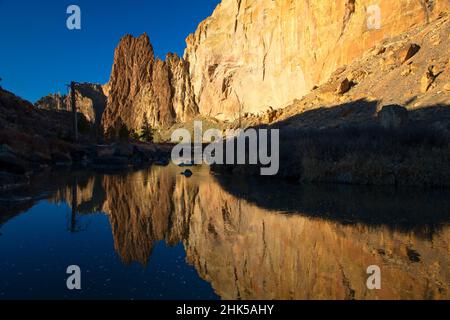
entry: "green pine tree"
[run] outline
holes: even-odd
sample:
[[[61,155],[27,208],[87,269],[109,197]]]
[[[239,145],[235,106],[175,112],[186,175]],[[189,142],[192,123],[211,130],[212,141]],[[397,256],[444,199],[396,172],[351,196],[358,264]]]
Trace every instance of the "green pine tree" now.
[[[137,131],[133,130],[131,130],[130,135],[131,139],[135,141],[139,141],[140,139],[140,135]]]
[[[141,141],[148,142],[153,142],[153,130],[150,125],[148,119],[147,114],[145,114],[141,128],[140,137]]]

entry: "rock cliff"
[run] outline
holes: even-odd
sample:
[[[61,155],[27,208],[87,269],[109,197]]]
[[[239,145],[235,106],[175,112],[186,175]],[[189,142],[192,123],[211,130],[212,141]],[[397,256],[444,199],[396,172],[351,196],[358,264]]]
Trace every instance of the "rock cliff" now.
[[[77,85],[75,91],[76,103],[78,111],[84,115],[84,116],[90,123],[100,125],[103,113],[106,107],[107,99],[105,86],[102,86],[98,84],[82,83]],[[71,111],[70,100],[70,96],[58,94],[51,94],[42,98],[36,102],[35,107],[42,109],[60,111]]]
[[[153,48],[147,35],[145,34],[137,38],[128,35],[122,38],[116,50],[110,80],[108,84],[109,89],[108,106],[103,117],[103,127],[105,131],[112,130],[112,134],[124,126],[129,130],[139,131],[146,116],[151,126],[168,126],[178,122],[186,121],[190,116],[194,115],[197,111],[191,89],[187,63],[181,58],[174,54],[168,54],[165,61],[155,58]]]
[[[242,115],[264,117],[267,110],[273,112],[285,107],[309,93],[312,89],[324,84],[336,70],[353,62],[388,39],[392,39],[412,29],[426,25],[449,11],[450,4],[449,0],[379,0],[375,2],[366,0],[306,1],[280,0],[223,0],[208,19],[200,23],[196,31],[186,39],[187,46],[183,58],[169,53],[164,61],[156,58],[148,36],[144,34],[136,38],[130,35],[123,37],[116,49],[110,80],[102,89],[107,98],[107,106],[103,115],[99,114],[91,102],[80,96],[80,103],[83,114],[89,119],[100,118],[103,130],[116,136],[123,126],[130,131],[139,131],[146,116],[151,126],[168,128],[177,123],[185,123],[197,116],[233,121]],[[58,109],[63,104],[60,96],[50,96],[39,102],[42,106],[50,105]],[[424,85],[428,90],[429,80],[424,79]],[[379,74],[386,74],[381,68]]]
[[[380,0],[375,2],[367,0],[307,1],[277,0],[223,0],[210,17],[200,24],[196,32],[188,37],[185,58],[189,63],[191,79],[200,113],[221,119],[234,119],[242,111],[256,114],[271,107],[278,109],[309,92],[313,87],[326,81],[332,72],[341,66],[347,64],[384,39],[404,32],[415,26],[426,23],[450,8],[448,0],[402,0],[398,1]]]

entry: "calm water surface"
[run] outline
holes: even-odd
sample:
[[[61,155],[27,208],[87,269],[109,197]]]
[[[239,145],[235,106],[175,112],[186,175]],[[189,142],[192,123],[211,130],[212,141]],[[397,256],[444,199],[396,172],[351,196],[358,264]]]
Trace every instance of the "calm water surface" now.
[[[171,166],[118,174],[78,173],[59,173],[36,179],[28,189],[0,195],[0,299],[285,299],[449,299],[450,195],[446,192],[403,189],[295,185],[283,182],[211,175],[206,167],[193,168],[194,176],[188,179],[180,175],[181,169]],[[82,269],[82,291],[69,291],[66,287],[66,267],[77,264]],[[379,265],[382,271],[382,289],[373,291],[366,289],[367,269],[371,265]]]

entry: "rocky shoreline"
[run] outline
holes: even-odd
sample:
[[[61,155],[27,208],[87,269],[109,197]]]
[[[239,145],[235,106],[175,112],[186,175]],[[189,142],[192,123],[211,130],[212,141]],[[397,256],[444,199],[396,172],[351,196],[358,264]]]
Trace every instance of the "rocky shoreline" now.
[[[169,163],[171,146],[168,144],[158,144],[115,143],[111,144],[99,145],[94,144],[88,145],[76,145],[71,152],[65,153],[58,151],[54,151],[49,158],[45,159],[36,155],[31,155],[26,159],[22,157],[6,144],[0,145],[0,190],[4,191],[19,188],[27,185],[32,177],[38,174],[42,174],[60,169],[88,169],[96,171],[123,171],[132,168],[144,168],[156,164],[160,165]]]

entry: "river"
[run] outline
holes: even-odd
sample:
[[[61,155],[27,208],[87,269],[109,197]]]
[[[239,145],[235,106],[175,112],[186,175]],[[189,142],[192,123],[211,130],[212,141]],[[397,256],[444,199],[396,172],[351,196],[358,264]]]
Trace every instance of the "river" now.
[[[0,195],[0,299],[449,299],[450,197],[448,191],[359,187],[326,185],[300,185],[282,181],[213,175],[206,166],[192,168],[194,175],[189,179],[180,174],[183,169],[171,165],[121,173],[60,172],[36,178],[27,189]],[[67,266],[76,265],[81,269],[81,290],[67,290]],[[368,266],[379,266],[381,271],[381,290],[371,290],[366,286]]]

